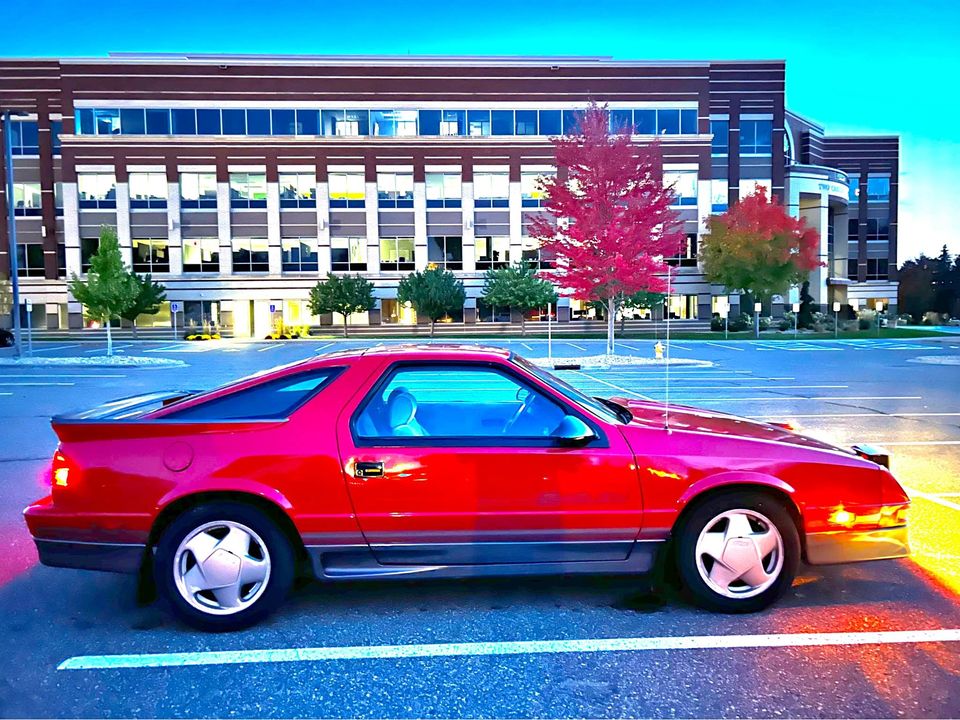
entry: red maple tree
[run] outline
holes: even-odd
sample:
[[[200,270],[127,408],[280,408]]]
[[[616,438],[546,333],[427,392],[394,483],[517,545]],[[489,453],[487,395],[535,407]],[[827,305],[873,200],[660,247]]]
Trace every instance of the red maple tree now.
[[[531,223],[530,235],[539,241],[545,257],[554,258],[555,268],[541,273],[561,288],[562,294],[588,300],[605,302],[607,309],[608,331],[607,353],[613,353],[614,322],[618,300],[642,291],[661,292],[666,289],[665,275],[669,270],[663,259],[677,255],[684,239],[678,213],[671,207],[674,197],[672,189],[663,185],[662,163],[659,145],[637,146],[632,141],[630,128],[610,128],[609,113],[605,107],[593,104],[579,116],[579,133],[553,139],[558,176],[541,179],[547,213],[536,217]]]

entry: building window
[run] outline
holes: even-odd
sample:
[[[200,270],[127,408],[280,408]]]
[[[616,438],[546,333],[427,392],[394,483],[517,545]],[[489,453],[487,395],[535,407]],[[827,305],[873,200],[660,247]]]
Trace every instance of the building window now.
[[[666,262],[672,266],[689,267],[697,267],[697,261],[698,243],[696,233],[688,233],[684,244],[676,256],[667,259]]]
[[[233,272],[269,272],[268,240],[262,238],[233,238],[232,245]]]
[[[63,194],[63,182],[54,182],[54,198],[56,215],[61,216],[64,214]]]
[[[413,177],[412,172],[377,172],[378,204],[379,208],[413,208]]]
[[[369,134],[369,112],[365,110],[322,110],[321,117],[322,135],[327,136],[364,136]]]
[[[80,173],[77,177],[79,207],[83,209],[88,208],[98,208],[105,209],[116,208],[116,185],[114,173]]]
[[[462,194],[461,175],[457,173],[447,173],[435,172],[426,174],[425,178],[426,202],[428,208],[460,208],[462,204]]]
[[[847,262],[847,275],[848,279],[856,281],[858,278],[858,260],[855,258],[849,258]]]
[[[282,243],[282,272],[315,272],[319,270],[318,257],[318,243],[317,238],[283,238]]]
[[[546,136],[554,136],[562,134],[562,119],[560,110],[540,110],[538,113],[538,122],[539,134]]]
[[[157,272],[170,272],[168,244],[167,239],[132,239],[133,271],[138,272],[152,273]]]
[[[491,134],[490,125],[490,110],[467,110],[467,116],[468,134],[471,136],[488,136]]]
[[[540,183],[542,178],[553,175],[553,173],[521,172],[521,195],[523,207],[541,207],[545,201],[545,194]]]
[[[697,206],[697,184],[698,176],[695,171],[667,171],[663,173],[665,186],[671,187],[674,193],[673,206],[680,207]]]
[[[199,173],[187,172],[180,175],[181,209],[217,209],[217,182],[215,173]]]
[[[222,134],[221,116],[220,110],[216,109],[198,109],[196,112],[197,135],[218,135]]]
[[[186,238],[182,240],[183,250],[183,271],[187,273],[216,273],[220,271],[219,260],[219,238]]]
[[[53,120],[50,124],[51,128],[52,146],[52,152],[54,156],[62,155],[62,145],[60,137],[63,131],[63,124],[62,120]]]
[[[31,243],[25,244],[17,243],[17,265],[18,263],[17,275],[23,277],[44,277],[45,273],[44,266],[44,253],[42,243]]]
[[[421,136],[462,136],[467,134],[467,110],[420,110],[419,115],[419,131]]]
[[[884,258],[876,259],[868,257],[867,261],[866,280],[888,280],[888,259]]]
[[[548,257],[545,257],[539,242],[535,239],[524,235],[521,239],[521,261],[536,269],[551,269],[553,264]]]
[[[171,111],[167,109],[156,109],[148,108],[145,112],[146,134],[151,135],[171,135]]]
[[[869,174],[867,184],[867,198],[868,202],[889,202],[890,190],[890,177],[887,175],[877,175]]]
[[[889,240],[889,219],[868,218],[867,222],[866,239],[867,243],[876,243],[881,242],[886,244]]]
[[[740,155],[772,155],[772,120],[742,120],[740,131]]]
[[[80,242],[81,258],[81,272],[86,273],[91,268],[91,259],[97,252],[99,248],[99,238],[81,238]]]
[[[370,110],[370,122],[373,136],[399,137],[417,136],[417,128],[418,112],[414,110]]]
[[[336,237],[331,239],[331,270],[336,271],[344,271],[355,272],[366,271],[367,267],[366,242],[365,238],[352,238]]]
[[[11,143],[13,155],[39,155],[39,130],[37,121],[16,121],[11,123]]]
[[[711,143],[711,154],[719,156],[729,155],[729,120],[710,120],[710,131],[713,136]]]
[[[40,183],[13,183],[14,212],[16,216],[40,216],[42,213],[41,198],[42,196]]]
[[[728,208],[729,193],[728,186],[728,180],[724,179],[716,180],[711,180],[711,212],[718,213],[726,212]]]
[[[316,176],[312,173],[282,173],[278,175],[281,208],[316,208]]]
[[[365,178],[363,173],[349,173],[335,172],[329,174],[330,208],[363,208],[365,204]]]
[[[415,270],[415,247],[413,238],[380,238],[380,270],[406,271]]]
[[[197,122],[196,111],[192,109],[171,109],[171,126],[173,135],[197,135]]]
[[[165,173],[159,172],[134,172],[129,174],[128,180],[130,199],[130,208],[135,209],[147,208],[154,209],[162,209],[167,207],[167,182]]]
[[[427,240],[428,258],[428,263],[437,267],[453,270],[461,270],[463,265],[462,260],[462,237],[456,236],[429,236]]]
[[[477,237],[475,242],[476,250],[476,269],[482,270],[503,268],[509,266],[509,255],[510,237]]]
[[[474,184],[475,206],[479,208],[485,208],[508,207],[509,189],[509,176],[507,172],[481,172],[474,175]]]
[[[852,203],[859,201],[860,187],[859,177],[855,176],[850,176],[848,179],[848,201]]]
[[[267,202],[267,193],[266,176],[262,173],[231,173],[229,177],[231,209],[253,209],[266,208]]]
[[[538,114],[536,110],[516,110],[514,114],[515,116],[515,135],[538,135]]]

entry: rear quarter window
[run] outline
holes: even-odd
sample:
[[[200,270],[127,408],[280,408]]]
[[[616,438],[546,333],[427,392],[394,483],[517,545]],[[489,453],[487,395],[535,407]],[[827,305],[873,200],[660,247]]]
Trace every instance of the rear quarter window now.
[[[162,420],[193,421],[250,420],[274,420],[286,418],[333,381],[342,368],[325,368],[295,374],[264,382],[241,390],[163,415]]]

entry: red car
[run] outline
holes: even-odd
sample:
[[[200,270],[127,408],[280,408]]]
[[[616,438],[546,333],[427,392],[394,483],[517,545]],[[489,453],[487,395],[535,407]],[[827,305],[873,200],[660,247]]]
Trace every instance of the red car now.
[[[279,606],[298,573],[329,580],[589,573],[645,573],[660,560],[675,563],[680,579],[694,599],[710,609],[737,612],[763,609],[790,587],[801,559],[813,565],[907,556],[906,511],[910,500],[886,467],[886,457],[868,447],[846,451],[775,425],[671,405],[667,427],[663,404],[589,397],[509,351],[433,345],[341,351],[263,373],[207,393],[145,395],[52,421],[61,443],[52,463],[52,494],[24,511],[44,565],[152,573],[157,589],[181,618],[201,628],[224,630],[249,625]]]

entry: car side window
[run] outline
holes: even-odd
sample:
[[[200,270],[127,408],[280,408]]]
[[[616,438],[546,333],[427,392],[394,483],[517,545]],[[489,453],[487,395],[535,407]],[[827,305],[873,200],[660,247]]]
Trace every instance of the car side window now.
[[[375,391],[355,419],[354,430],[359,437],[368,438],[510,438],[545,438],[551,435],[566,414],[566,410],[548,396],[508,374],[491,367],[443,366],[398,367]]]
[[[321,370],[308,371],[271,380],[204,402],[165,414],[163,420],[212,422],[226,420],[272,420],[286,418],[329,383],[340,371],[336,368],[326,368]]]

